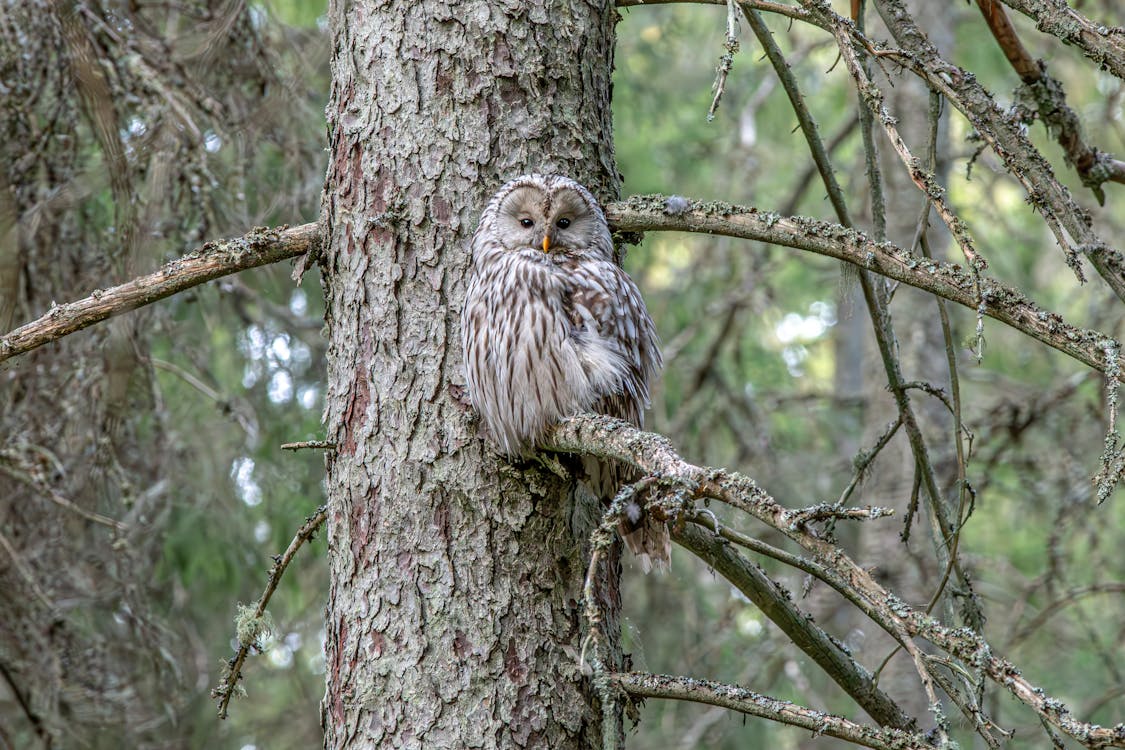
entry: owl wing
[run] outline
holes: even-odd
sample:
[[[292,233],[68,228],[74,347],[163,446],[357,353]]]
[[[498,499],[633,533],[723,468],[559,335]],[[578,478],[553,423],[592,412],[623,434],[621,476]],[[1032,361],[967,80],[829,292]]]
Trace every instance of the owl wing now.
[[[662,364],[655,329],[639,291],[630,277],[616,265],[608,262],[584,262],[573,274],[574,284],[565,305],[573,327],[576,350],[600,346],[614,353],[617,362],[616,379],[598,395],[591,407],[594,411],[623,419],[639,427],[643,426],[643,410],[648,404],[650,384]],[[625,507],[618,528],[626,545],[636,556],[643,571],[647,574],[654,566],[664,570],[670,565],[671,541],[667,524],[648,513],[641,502],[634,499]],[[604,502],[610,501],[622,485],[639,479],[636,469],[584,455],[582,461],[589,485]]]
[[[578,350],[602,347],[613,355],[614,374],[606,379],[590,409],[623,419],[638,426],[642,426],[644,409],[648,404],[650,383],[660,369],[661,361],[655,328],[636,285],[624,271],[613,263],[602,261],[584,261],[576,266],[571,276],[572,285],[564,302],[564,307],[571,321]]]

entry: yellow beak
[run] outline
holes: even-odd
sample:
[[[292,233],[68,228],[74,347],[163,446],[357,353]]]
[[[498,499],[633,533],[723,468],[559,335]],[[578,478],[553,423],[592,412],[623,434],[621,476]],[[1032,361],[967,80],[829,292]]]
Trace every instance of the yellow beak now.
[[[550,243],[550,239],[549,235],[545,235],[543,239],[542,245],[542,249],[544,253],[549,252]]]

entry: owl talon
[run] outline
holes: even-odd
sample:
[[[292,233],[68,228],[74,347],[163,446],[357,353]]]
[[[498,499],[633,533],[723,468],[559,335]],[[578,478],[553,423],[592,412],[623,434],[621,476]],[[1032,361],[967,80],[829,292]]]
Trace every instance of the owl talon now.
[[[535,455],[535,460],[544,468],[561,479],[568,482],[574,479],[572,475],[555,455],[544,453],[539,453]]]

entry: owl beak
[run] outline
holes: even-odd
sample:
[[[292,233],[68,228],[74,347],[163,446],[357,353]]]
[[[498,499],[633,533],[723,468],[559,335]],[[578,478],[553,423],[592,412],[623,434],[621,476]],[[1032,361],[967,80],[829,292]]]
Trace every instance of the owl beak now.
[[[542,243],[542,249],[544,253],[549,252],[550,242],[550,238],[549,234],[544,236]]]

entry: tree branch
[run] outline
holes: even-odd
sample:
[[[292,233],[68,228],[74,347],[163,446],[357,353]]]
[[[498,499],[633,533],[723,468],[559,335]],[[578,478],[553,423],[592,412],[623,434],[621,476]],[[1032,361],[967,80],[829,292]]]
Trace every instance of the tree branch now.
[[[259,621],[265,616],[266,608],[286,569],[293,558],[302,545],[313,537],[327,517],[326,506],[322,506],[311,516],[307,517],[284,552],[274,557],[274,564],[270,570],[267,585],[258,601],[252,614],[248,613],[252,621]],[[241,689],[238,684],[241,679],[241,671],[251,648],[257,647],[255,635],[246,636],[243,631],[257,633],[257,628],[244,627],[245,623],[240,620],[238,630],[239,648],[235,656],[228,661],[221,677],[220,684],[211,690],[211,697],[218,700],[217,709],[219,719],[226,719],[228,715],[228,708],[231,697]]]
[[[0,339],[0,363],[4,361],[111,317],[136,309],[216,278],[247,269],[270,264],[306,253],[320,242],[318,224],[312,223],[295,227],[257,228],[239,238],[206,243],[196,251],[164,265],[160,270],[106,290],[96,290],[86,298],[54,307],[40,318],[12,331]]]
[[[921,673],[926,669],[912,639],[918,636],[983,673],[990,679],[1002,686],[1051,725],[1088,747],[1125,747],[1125,723],[1109,728],[1077,720],[1062,703],[1023,678],[1014,664],[993,655],[993,648],[980,636],[967,629],[950,629],[926,614],[914,610],[876,582],[873,577],[842,550],[799,522],[799,513],[782,506],[747,477],[737,473],[694,466],[679,456],[669,440],[662,436],[644,432],[623,421],[608,417],[585,414],[567,418],[550,432],[541,447],[549,450],[586,454],[617,461],[639,468],[645,475],[679,482],[692,497],[712,497],[751,515],[791,539],[813,555],[823,568],[826,582],[838,590],[850,590],[849,599],[911,652]]]
[[[756,693],[736,686],[678,676],[661,675],[638,672],[612,673],[609,679],[630,695],[680,700],[724,707],[746,714],[810,730],[816,735],[824,734],[877,750],[933,750],[934,746],[920,734],[889,728],[880,729],[855,723],[843,718]]]
[[[1125,80],[1125,35],[1120,28],[1111,28],[1090,20],[1071,7],[1063,0],[1001,0],[1008,6],[1035,20],[1039,29],[1058,38],[1063,42],[1077,47],[1086,57],[1114,74],[1117,78]]]
[[[914,720],[875,684],[870,673],[859,665],[804,613],[795,605],[789,595],[767,576],[763,570],[738,553],[720,536],[692,524],[673,530],[673,540],[702,559],[734,585],[796,645],[810,657],[880,725],[905,730],[916,729]]]
[[[690,202],[686,210],[670,211],[665,196],[635,196],[626,201],[606,205],[606,216],[616,230],[641,232],[658,230],[694,232],[739,237],[808,251],[851,262],[863,268],[929,292],[977,311],[978,306],[973,276],[955,265],[913,255],[890,243],[876,243],[862,232],[804,217],[786,218],[756,209],[717,202]],[[986,276],[980,276],[979,281],[985,314],[1102,372],[1107,370],[1104,345],[1111,338],[1101,333],[1068,325],[1059,315],[1041,309],[1020,292]]]
[[[1023,90],[1031,95],[1038,116],[1055,136],[1056,140],[1063,149],[1068,163],[1076,169],[1084,185],[1090,188],[1103,206],[1106,198],[1100,184],[1109,181],[1125,184],[1125,163],[1087,144],[1084,139],[1078,114],[1068,105],[1061,83],[1047,74],[1045,65],[1033,59],[1022,44],[999,0],[976,0],[993,36],[1025,86]]]
[[[972,276],[954,265],[921,258],[890,244],[873,242],[864,233],[805,217],[784,218],[757,209],[716,202],[689,202],[687,210],[668,211],[665,196],[635,196],[627,201],[605,205],[608,222],[618,231],[684,231],[740,237],[803,250],[847,261],[970,308],[978,310]],[[197,251],[169,263],[156,272],[74,302],[55,307],[50,312],[0,338],[0,363],[106,319],[225,275],[295,257],[314,249],[319,241],[317,223],[290,228],[257,229],[240,238],[205,244]],[[983,275],[980,279],[985,314],[1104,373],[1106,335],[1070,325],[1058,315],[1041,309],[1020,292]],[[1118,366],[1125,369],[1125,358]]]
[[[664,196],[635,196],[624,202],[610,203],[605,208],[610,223],[617,231],[685,231],[738,237],[799,249],[847,261],[977,311],[973,277],[958,266],[918,257],[890,244],[874,242],[863,233],[837,225],[803,217],[784,218],[758,209],[716,202],[689,202],[686,210],[669,211]],[[57,308],[0,338],[0,362],[112,317],[222,276],[298,256],[314,248],[319,241],[317,223],[295,227],[253,231],[242,238],[206,244],[198,250],[166,265],[159,271]],[[984,275],[980,279],[985,314],[1104,373],[1106,335],[1070,325],[1057,314],[1043,310],[1018,291]]]

